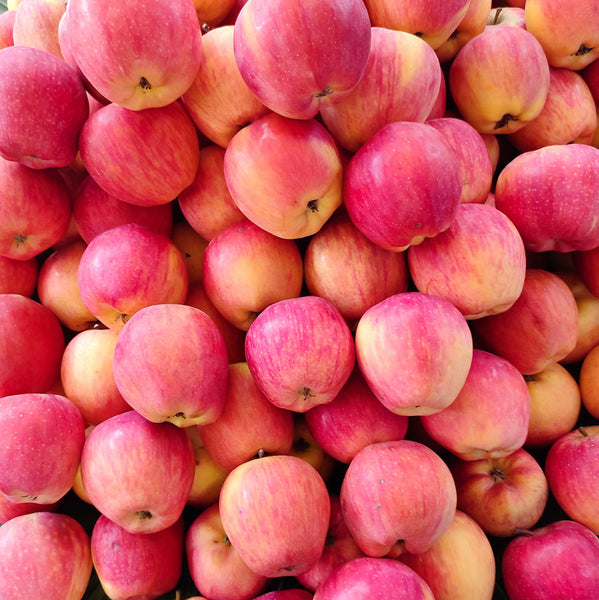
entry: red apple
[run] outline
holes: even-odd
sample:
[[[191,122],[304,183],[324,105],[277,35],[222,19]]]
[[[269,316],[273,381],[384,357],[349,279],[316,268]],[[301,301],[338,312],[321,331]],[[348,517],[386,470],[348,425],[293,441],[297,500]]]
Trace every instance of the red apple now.
[[[66,3],[62,0],[21,0],[15,12],[15,20],[13,30],[14,45],[33,47],[51,53],[62,59],[63,58],[59,43],[58,28],[60,20],[66,9]]]
[[[36,256],[26,260],[21,260],[4,256],[0,256],[0,294],[17,294],[29,297],[33,296],[36,289],[39,266]]]

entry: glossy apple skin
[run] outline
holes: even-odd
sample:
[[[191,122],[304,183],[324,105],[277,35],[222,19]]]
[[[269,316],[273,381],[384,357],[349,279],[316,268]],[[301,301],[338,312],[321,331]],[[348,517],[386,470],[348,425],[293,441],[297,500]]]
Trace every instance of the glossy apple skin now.
[[[286,117],[297,119],[309,119],[315,117],[323,104],[335,101],[355,87],[364,72],[371,41],[371,26],[365,4],[358,0],[343,1],[337,0],[277,0],[268,3],[252,0],[244,4],[235,20],[234,43],[234,55],[242,77],[252,92],[271,110]],[[324,29],[321,23],[328,23]]]
[[[287,455],[272,455],[247,461],[230,472],[222,487],[219,500],[222,523],[228,537],[242,559],[254,572],[267,577],[293,576],[306,571],[317,562],[323,551],[330,518],[330,499],[326,485],[319,473],[303,459]]]
[[[504,586],[511,600],[527,600],[534,597],[540,600],[556,600],[566,597],[570,600],[584,600],[594,597],[599,579],[599,542],[596,535],[589,529],[581,524],[570,520],[559,520],[517,536],[510,541],[504,551],[501,564]]]
[[[93,567],[91,557],[90,538],[83,526],[70,516],[60,513],[43,511],[16,517],[0,527],[0,596],[7,600],[16,600],[24,595],[29,598],[45,597],[49,600],[81,600],[85,593],[91,577]]]

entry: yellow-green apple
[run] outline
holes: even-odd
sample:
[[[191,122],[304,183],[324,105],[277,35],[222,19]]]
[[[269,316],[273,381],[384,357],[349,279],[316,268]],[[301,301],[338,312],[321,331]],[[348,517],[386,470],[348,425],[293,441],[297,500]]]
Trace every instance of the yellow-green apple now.
[[[18,162],[0,158],[0,255],[20,260],[27,260],[37,256],[59,242],[67,230],[71,214],[71,201],[66,182],[52,169],[33,169]]]
[[[205,250],[203,267],[205,291],[214,306],[228,321],[238,328],[247,331],[258,315],[266,308],[275,302],[300,296],[303,284],[303,260],[295,240],[282,238],[267,231],[244,217],[243,221],[229,225],[212,239]]]
[[[196,77],[181,99],[185,107],[198,128],[209,140],[223,148],[227,146],[234,134],[247,124],[271,112],[250,89],[242,77],[234,55],[234,25],[224,25],[210,30],[202,38],[202,61]]]
[[[487,25],[491,26],[496,25],[500,25],[517,26],[526,30],[524,6],[515,6],[508,2],[505,6],[501,5],[492,7],[487,16]]]
[[[462,193],[460,199],[460,203],[483,203],[491,190],[494,169],[491,158],[482,135],[471,125],[466,121],[460,118],[447,116],[433,119],[429,119],[425,122],[444,135],[460,161],[462,177]]]
[[[361,449],[353,458],[344,474],[340,490],[341,509],[346,525],[361,550],[369,557],[398,556],[405,551],[417,554],[425,551],[447,531],[454,517],[457,500],[456,488],[450,470],[442,458],[426,445],[410,440],[397,440],[371,444]]]
[[[205,447],[214,460],[226,470],[230,471],[243,462],[264,454],[288,454],[292,447],[294,434],[294,423],[291,411],[279,407],[270,402],[258,388],[246,362],[229,364],[225,402],[220,416],[214,422],[198,425],[199,433]]]
[[[173,102],[166,106],[138,111],[130,110],[116,104],[109,104],[98,109],[89,117],[81,129],[79,149],[83,163],[89,174],[108,193],[123,201],[142,206],[152,206],[171,203],[180,192],[193,182],[199,161],[199,139],[195,125],[180,102]]]
[[[455,400],[446,408],[439,412],[419,417],[423,426],[432,439],[461,459],[469,461],[487,458],[498,458],[509,455],[523,445],[528,431],[529,411],[529,396],[525,380],[517,368],[507,360],[486,351],[474,348],[471,367],[466,380]]]
[[[358,451],[371,443],[397,440],[405,438],[408,426],[408,417],[390,412],[375,396],[358,368],[355,368],[350,377],[338,394],[331,402],[315,406],[305,413],[306,424],[317,442],[325,452],[340,462],[348,464]]]
[[[514,223],[522,235],[526,248],[534,252],[544,252],[550,250],[565,252],[591,249],[599,245],[599,220],[595,219],[599,206],[599,149],[586,144],[574,143],[552,145],[518,154],[503,167],[498,175],[495,188],[495,206],[507,215]]]
[[[203,270],[204,256],[208,241],[192,228],[186,220],[182,219],[175,222],[171,229],[170,238],[179,250],[187,267],[189,284],[199,282],[203,282]]]
[[[581,75],[577,72],[567,68],[550,67],[550,84],[546,100],[542,110],[537,117],[520,129],[509,135],[509,142],[521,152],[537,149],[548,145],[573,143],[590,144],[597,128],[597,111],[594,99],[587,84]]]
[[[29,392],[45,393],[59,378],[61,358],[65,348],[65,337],[59,321],[52,311],[34,299],[20,294],[0,294],[0,351],[0,397],[4,396]]]
[[[0,14],[0,49],[14,45],[13,29],[16,15],[16,10],[6,10]]]
[[[63,58],[58,37],[58,27],[60,20],[66,9],[66,3],[62,0],[22,0],[15,11],[15,20],[13,28],[13,36],[15,45],[33,47],[53,54],[62,59]]]
[[[78,141],[80,133],[89,113],[88,101],[84,86],[76,71],[62,59],[46,51],[26,46],[15,46],[3,48],[0,57],[0,156],[36,169],[68,166],[74,159],[78,150]]]
[[[336,307],[326,299],[318,296],[307,295],[279,301],[269,305],[256,317],[247,331],[245,342],[246,361],[259,389],[274,405],[297,412],[305,412],[314,406],[332,401],[349,378],[355,364],[355,346],[351,330]]]
[[[122,329],[117,338],[113,356],[113,372],[117,387],[128,404],[147,419],[156,423],[169,422],[179,427],[212,423],[221,415],[225,403],[228,375],[228,359],[226,347],[221,333],[209,316],[199,309],[185,304],[166,303],[148,306],[135,313]],[[170,369],[164,369],[164,364],[170,364]]]
[[[36,292],[37,279],[40,267],[36,256],[26,260],[20,260],[4,256],[0,256],[0,294],[17,294],[30,297]]]
[[[293,119],[309,119],[315,117],[324,104],[335,102],[354,88],[363,74],[367,62],[371,39],[371,25],[364,2],[358,0],[248,0],[240,10],[234,24],[234,55],[240,73],[249,88],[265,106],[279,114]]]
[[[176,588],[183,570],[184,542],[184,525],[183,518],[179,518],[174,524],[162,530],[152,533],[131,533],[101,514],[93,525],[90,538],[90,544],[93,566],[103,591],[111,599],[143,598],[147,600],[154,600]]]
[[[225,149],[215,144],[207,144],[200,149],[199,162],[194,181],[178,195],[178,204],[184,218],[195,231],[205,239],[209,241],[228,226],[246,219],[233,200],[227,186],[224,173],[224,161]]]
[[[222,524],[227,536],[242,559],[252,571],[266,577],[291,577],[306,571],[318,561],[324,549],[330,516],[330,498],[325,482],[315,468],[303,459],[287,455],[272,455],[247,461],[230,472],[221,489],[219,504]]]
[[[590,349],[584,358],[581,362],[578,381],[581,401],[586,411],[594,418],[599,420],[599,386],[597,383],[599,380],[599,344]]]
[[[464,119],[481,133],[512,133],[539,115],[545,102],[549,86],[549,66],[541,45],[531,33],[519,27],[492,25],[466,43],[457,54],[450,66],[448,81],[450,91],[457,108]],[[527,77],[514,77],[514,73],[525,66]]]
[[[364,555],[351,535],[343,518],[340,499],[338,493],[330,493],[330,518],[325,545],[320,558],[316,564],[307,571],[296,576],[299,583],[309,590],[315,591],[318,587],[330,574],[336,567],[345,562]]]
[[[590,528],[595,534],[599,536],[599,512],[596,504],[593,500],[599,492],[599,459],[599,425],[594,424],[586,426],[581,426],[563,435],[552,443],[546,455],[544,467],[550,490],[561,508],[570,518]]]
[[[420,244],[411,246],[407,251],[409,271],[415,286],[420,292],[446,298],[469,320],[503,312],[513,305],[520,295],[523,287],[527,268],[525,248],[520,234],[508,217],[492,206],[478,203],[466,203],[459,206],[454,219],[449,228],[434,237],[426,239]]]
[[[15,517],[36,512],[54,512],[59,508],[62,502],[62,498],[57,502],[49,504],[41,504],[37,502],[13,502],[3,494],[0,494],[0,525],[4,524]]]
[[[437,98],[442,76],[439,61],[431,47],[422,39],[411,33],[373,26],[369,57],[364,73],[352,91],[336,102],[323,105],[320,110],[322,121],[338,143],[348,151],[355,152],[379,130],[393,121],[424,121],[429,115]]]
[[[185,542],[185,555],[191,578],[199,592],[207,597],[222,600],[250,600],[263,591],[269,581],[268,577],[253,572],[242,559],[225,532],[220,515],[219,503],[215,502],[203,510],[191,523],[186,531]]]
[[[456,510],[455,516],[448,530],[427,550],[419,554],[402,553],[398,559],[411,568],[427,582],[436,600],[491,600],[494,594],[496,578],[496,562],[493,548],[488,538],[476,521],[460,510]]]
[[[358,322],[355,333],[355,344],[357,364],[366,381],[376,396],[387,409],[394,413],[407,416],[429,414],[443,410],[454,401],[463,385],[469,372],[473,351],[472,337],[467,321],[457,308],[446,299],[420,292],[409,291],[390,296],[367,310]]]
[[[527,268],[523,288],[517,300],[505,311],[471,321],[474,339],[481,347],[506,359],[524,375],[538,373],[551,363],[560,361],[575,347],[578,328],[578,309],[573,293],[565,282],[556,274],[544,269]]]
[[[71,48],[76,62],[84,76],[99,93],[111,102],[134,110],[165,106],[177,100],[190,86],[198,71],[202,56],[201,31],[193,0],[182,0],[175,3],[163,4],[148,0],[134,4],[115,2],[110,4],[97,0],[76,0],[68,4],[66,10]]]
[[[153,206],[139,206],[120,200],[107,192],[87,173],[74,192],[72,199],[72,213],[77,231],[83,240],[88,244],[97,234],[117,226],[130,223],[137,223],[164,235],[170,236],[173,223],[173,204],[169,203]]]
[[[236,0],[194,0],[194,6],[195,6],[199,21],[202,27],[202,32],[206,27],[210,30],[223,23],[233,9],[235,8]]]
[[[186,264],[180,252],[170,238],[134,223],[114,227],[97,235],[87,246],[80,260],[78,275],[78,283],[82,301],[91,313],[107,327],[120,330],[133,314],[146,306],[164,303],[184,303],[188,292],[189,283]]]
[[[248,124],[235,134],[226,148],[224,159],[225,180],[232,198],[239,209],[247,218],[271,234],[292,239],[307,237],[317,232],[342,202],[343,165],[340,153],[332,136],[320,122],[314,119],[301,120],[288,118],[272,112]]]
[[[179,428],[170,423],[152,423],[133,409],[105,420],[91,429],[85,440],[81,457],[81,471],[82,483],[90,501],[97,510],[132,533],[150,533],[162,530],[174,524],[182,515],[192,486],[195,469],[195,459],[191,441],[184,429]]]
[[[47,393],[26,393],[0,397],[0,431],[3,441],[0,451],[0,492],[14,502],[36,502],[42,504],[50,504],[61,500],[71,488],[78,467],[85,438],[85,423],[76,406],[63,396]]]
[[[115,383],[112,363],[118,332],[108,328],[92,328],[78,333],[69,340],[62,356],[60,378],[65,395],[78,408],[86,424],[95,425],[117,414],[131,410],[131,406],[124,400]]]
[[[391,295],[408,291],[409,277],[405,253],[387,250],[376,244],[363,235],[346,213],[336,213],[321,229],[308,240],[303,256],[303,268],[305,285],[311,294],[326,298],[337,307],[352,329],[366,310]]]
[[[568,3],[561,0],[527,0],[524,7],[526,28],[538,39],[544,51],[551,66],[567,68],[573,70],[580,70],[599,57],[599,15],[596,5],[593,0],[586,0],[579,2],[573,7]]]
[[[556,361],[548,365],[538,373],[525,376],[529,392],[530,402],[529,429],[524,445],[528,449],[543,448],[548,448],[553,441],[572,430],[578,421],[582,405],[581,390],[575,377],[568,369]]]
[[[565,519],[552,522],[529,531],[522,532],[509,541],[503,552],[501,562],[501,573],[505,590],[511,600],[528,600],[533,597],[539,600],[557,600],[564,597],[570,600],[585,600],[595,597],[599,580],[599,541],[594,533],[583,525],[572,520]]]
[[[430,0],[413,3],[408,0],[400,0],[390,4],[383,0],[365,0],[372,25],[408,32],[422,38],[435,50],[448,40],[464,17],[468,9],[469,0],[451,0],[440,5]]]
[[[24,595],[31,598],[44,597],[50,600],[80,600],[84,597],[91,578],[93,567],[91,556],[90,537],[82,525],[71,516],[57,512],[43,511],[17,517],[4,524],[0,529],[0,596],[5,600],[16,600]]]
[[[496,458],[483,458],[476,460],[465,460],[457,459],[450,464],[457,491],[457,507],[473,518],[488,535],[498,537],[512,537],[520,530],[531,528],[538,523],[546,508],[549,491],[548,482],[542,467],[535,457],[522,447],[507,456]]]

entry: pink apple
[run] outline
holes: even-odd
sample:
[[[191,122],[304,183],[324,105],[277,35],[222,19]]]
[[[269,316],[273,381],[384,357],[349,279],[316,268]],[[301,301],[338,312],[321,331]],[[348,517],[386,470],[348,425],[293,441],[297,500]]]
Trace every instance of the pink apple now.
[[[0,294],[17,294],[29,297],[33,296],[36,289],[39,266],[36,256],[25,260],[21,260],[4,256],[0,256]]]
[[[33,47],[53,54],[62,59],[63,58],[59,43],[58,30],[59,22],[66,9],[66,3],[62,0],[21,0],[15,12],[15,19],[13,34],[15,45]]]
[[[13,27],[16,15],[16,10],[6,10],[0,14],[0,49],[14,45]]]
[[[385,126],[374,135],[351,157],[345,173],[344,204],[353,222],[368,239],[388,250],[400,251],[429,237],[433,237],[449,227],[455,215],[460,199],[462,186],[461,167],[457,156],[441,133],[422,123],[398,121]]]
[[[131,410],[102,421],[90,431],[84,443],[81,459],[81,473],[83,486],[91,503],[104,515],[132,533],[153,533],[171,526],[180,518],[190,493],[195,470],[195,460],[191,442],[184,430],[169,423],[152,423],[135,411]]]
[[[440,411],[453,402],[464,384],[470,368],[473,350],[472,336],[466,320],[456,307],[444,298],[419,292],[406,292],[393,295],[367,310],[358,322],[355,334],[357,364],[366,381],[376,396],[389,411],[402,415],[424,415]]]
[[[248,329],[245,341],[246,360],[258,387],[269,400],[277,406],[298,412],[305,412],[314,406],[332,401],[350,376],[355,364],[355,351],[354,342],[350,329],[340,313],[329,301],[321,297],[308,295],[279,301],[269,305],[257,316]]]
[[[247,461],[230,472],[222,487],[219,500],[220,514],[225,532],[241,558],[252,571],[266,577],[291,577],[306,571],[316,563],[323,552],[330,516],[330,499],[326,485],[319,473],[305,460],[290,455],[272,455]]]
[[[234,54],[241,76],[253,93],[269,108],[279,114],[296,119],[309,119],[316,116],[322,105],[336,101],[354,88],[364,72],[371,42],[371,23],[364,3],[359,0],[270,0],[248,0],[241,9],[235,21],[234,34]]]
[[[371,444],[360,450],[351,461],[343,477],[340,492],[341,508],[346,525],[360,548],[365,554],[372,557],[395,556],[403,552],[420,553],[426,550],[446,532],[454,517],[457,499],[455,485],[448,467],[439,455],[423,444],[409,439]]]

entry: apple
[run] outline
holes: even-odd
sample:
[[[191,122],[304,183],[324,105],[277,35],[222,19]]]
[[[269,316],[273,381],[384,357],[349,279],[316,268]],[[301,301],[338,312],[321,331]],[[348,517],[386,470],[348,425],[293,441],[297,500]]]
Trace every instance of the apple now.
[[[500,458],[508,455],[523,446],[528,430],[530,404],[528,390],[525,380],[516,367],[506,359],[475,347],[466,381],[453,402],[440,412],[420,417],[423,427],[431,438],[462,460],[476,460],[484,458]]]
[[[94,427],[85,440],[81,457],[81,474],[83,486],[91,503],[102,514],[132,533],[153,533],[171,526],[180,518],[190,493],[195,471],[195,461],[192,444],[184,429],[179,428],[170,423],[151,423],[134,410],[130,410],[105,420]]]
[[[364,378],[376,396],[387,409],[397,414],[408,416],[430,414],[443,410],[454,401],[465,382],[469,372],[473,351],[472,336],[466,320],[456,307],[446,299],[420,292],[411,291],[390,296],[367,310],[358,322],[355,333],[355,344],[357,364]]]
[[[447,531],[454,517],[457,501],[456,488],[449,468],[440,456],[423,444],[410,440],[398,440],[371,444],[361,449],[354,457],[347,468],[342,481],[340,491],[341,510],[348,529],[362,551],[369,557],[398,556],[405,551],[417,554],[425,551]]]
[[[39,266],[36,256],[25,260],[21,260],[4,256],[0,256],[0,294],[18,294],[23,296],[32,297],[36,289],[39,270]]]
[[[92,563],[90,537],[81,524],[69,515],[47,511],[43,511],[16,517],[0,527],[0,596],[5,600],[16,600],[25,596],[30,598],[43,597],[49,600],[81,600],[85,594],[91,578],[93,567]]]
[[[355,364],[355,347],[351,331],[339,311],[327,299],[308,295],[276,302],[266,307],[254,320],[247,331],[245,342],[246,361],[258,387],[270,402],[279,407],[298,412],[305,412],[314,406],[332,401],[349,378]]]
[[[203,268],[205,251],[209,241],[204,238],[184,219],[175,221],[172,227],[170,238],[179,250],[187,267],[189,284],[203,281]]]
[[[371,40],[371,24],[364,2],[358,0],[248,0],[239,11],[234,28],[234,56],[241,75],[249,88],[263,104],[276,113],[292,119],[310,119],[316,116],[322,106],[341,98],[354,88],[362,76],[367,62]]]
[[[15,161],[32,168],[39,169],[68,166],[74,159],[77,153],[80,132],[89,114],[89,106],[84,86],[76,71],[61,58],[38,48],[14,45],[4,48],[0,56],[0,156],[8,160]]]
[[[492,206],[478,203],[464,203],[459,206],[454,219],[449,228],[434,237],[426,239],[420,244],[411,246],[407,251],[409,271],[415,286],[421,292],[445,298],[453,304],[468,320],[479,319],[486,316],[503,312],[512,306],[518,299],[524,286],[527,264],[525,247],[519,232],[507,216]]]
[[[460,202],[462,185],[461,168],[458,157],[442,134],[424,123],[398,121],[385,126],[370,138],[350,159],[345,171],[344,194],[344,204],[353,222],[362,233],[373,242],[388,250],[401,251],[447,229],[452,222]]]
[[[574,269],[585,286],[590,293],[599,298],[599,246],[588,250],[575,252],[573,256],[574,260]]]
[[[310,236],[317,232],[342,202],[343,167],[340,153],[332,136],[320,122],[314,119],[297,120],[271,112],[240,129],[233,137],[227,146],[224,158],[224,171],[226,184],[237,207],[248,219],[271,234],[284,238],[295,239]],[[273,7],[268,3],[268,11],[274,11]]]
[[[430,112],[428,116],[428,119],[440,118],[446,116],[447,112],[447,99],[448,101],[447,93],[446,78],[442,68],[441,72],[442,76],[438,91],[436,95],[436,99]]]
[[[16,10],[6,10],[0,14],[0,49],[14,45],[14,40],[13,31],[16,14]]]
[[[187,267],[181,253],[170,238],[135,223],[130,223],[114,227],[94,237],[81,256],[78,273],[78,283],[82,301],[91,313],[106,326],[120,331],[131,316],[140,309],[153,304],[170,303],[184,303],[188,292],[189,285]]]
[[[442,76],[439,61],[432,48],[422,39],[410,33],[379,27],[372,27],[370,52],[364,73],[352,91],[336,102],[324,104],[320,110],[322,121],[338,143],[348,151],[355,152],[378,131],[393,121],[424,121],[429,115],[437,98]]]
[[[120,200],[141,206],[155,206],[172,202],[178,194],[193,182],[199,162],[199,141],[196,127],[181,102],[173,102],[165,106],[137,111],[130,110],[117,104],[109,104],[98,109],[90,116],[81,129],[79,149],[83,163],[90,176],[108,193]]]
[[[239,329],[247,331],[260,312],[275,302],[300,296],[303,284],[303,265],[301,253],[294,240],[281,238],[267,231],[246,218],[228,226],[210,241],[205,251],[203,265],[203,279],[205,291],[215,308],[232,324]]]
[[[550,490],[560,506],[569,518],[581,523],[599,535],[599,515],[596,504],[592,499],[596,496],[598,484],[597,454],[599,453],[599,425],[581,426],[563,435],[552,443],[546,455],[544,467]]]
[[[59,21],[66,10],[66,3],[62,0],[21,0],[15,12],[15,20],[13,28],[13,36],[15,45],[33,47],[53,54],[62,59],[63,58],[59,43],[58,32]]]
[[[519,27],[496,25],[488,25],[481,33],[470,40],[459,51],[451,63],[448,80],[451,95],[462,118],[481,133],[507,134],[512,133],[537,117],[543,108],[548,92],[550,79],[549,66],[541,45],[531,32]],[[524,69],[522,76],[516,74]]]
[[[190,575],[199,592],[209,598],[221,600],[250,600],[263,591],[269,579],[252,571],[242,559],[225,532],[220,515],[219,503],[217,502],[204,509],[191,523],[186,531],[185,542],[185,553]]]
[[[562,597],[571,600],[584,600],[594,597],[599,579],[599,541],[596,535],[586,527],[576,522],[566,519],[555,521],[529,531],[524,531],[509,541],[502,555],[501,568],[505,590],[511,600],[527,600],[533,597],[543,600],[557,600]]]
[[[17,294],[0,294],[0,351],[0,397],[24,393],[45,393],[59,377],[61,360],[65,347],[65,338],[61,325],[52,311],[34,299]]]
[[[201,64],[202,40],[199,20],[192,0],[185,0],[176,3],[162,4],[145,0],[134,5],[118,2],[107,3],[96,0],[76,0],[67,5],[66,13],[68,21],[70,44],[76,63],[85,77],[99,93],[113,103],[135,110],[165,106],[175,101],[186,91],[193,81]]]
[[[60,500],[70,490],[78,468],[85,436],[85,424],[76,406],[63,396],[46,393],[25,393],[0,397],[0,431],[3,442],[0,452],[0,492],[14,502],[36,502],[42,504],[51,504]]]
[[[582,361],[580,367],[578,381],[581,402],[587,412],[594,418],[599,420],[599,387],[596,385],[599,366],[599,344],[590,349]],[[569,429],[573,430],[573,426]]]
[[[330,516],[330,498],[326,485],[319,473],[305,460],[290,455],[272,455],[247,461],[230,472],[222,486],[219,500],[220,514],[225,533],[243,561],[253,572],[266,577],[291,577],[306,571],[316,563],[323,552]]]
[[[4,524],[15,517],[28,514],[35,512],[54,512],[59,508],[62,502],[62,497],[58,502],[47,504],[41,504],[37,502],[13,502],[3,494],[0,494],[0,525]]]
[[[487,25],[491,26],[496,25],[502,25],[515,26],[526,29],[524,5],[525,0],[513,0],[508,2],[503,6],[493,6],[489,12],[487,18]],[[515,5],[515,2],[521,3],[521,5]]]
[[[420,554],[401,553],[399,560],[408,566],[424,579],[429,586],[436,600],[491,600],[494,596],[496,577],[496,562],[493,548],[488,538],[476,521],[460,510],[456,510],[453,521],[447,531],[427,550]]]

